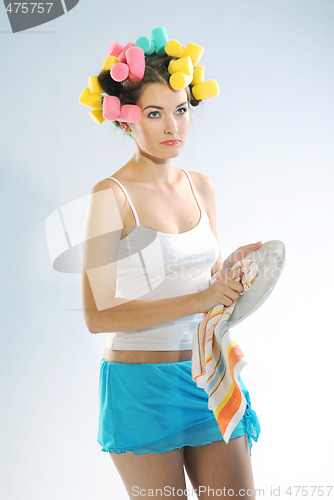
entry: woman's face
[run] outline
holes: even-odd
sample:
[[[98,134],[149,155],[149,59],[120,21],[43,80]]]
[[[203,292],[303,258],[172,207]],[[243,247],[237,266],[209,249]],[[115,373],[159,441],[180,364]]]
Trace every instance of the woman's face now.
[[[186,141],[190,122],[187,95],[186,91],[183,89],[177,91],[173,90],[165,83],[153,83],[144,85],[139,99],[136,104],[142,108],[142,118],[140,122],[130,124],[133,138],[142,154],[152,156],[161,159],[167,159],[175,157],[181,153]]]

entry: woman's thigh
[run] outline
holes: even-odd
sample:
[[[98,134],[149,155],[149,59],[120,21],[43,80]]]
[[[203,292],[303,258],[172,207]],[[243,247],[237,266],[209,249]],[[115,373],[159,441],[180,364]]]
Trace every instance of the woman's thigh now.
[[[219,490],[226,491],[220,496],[231,498],[242,498],[246,500],[255,500],[253,475],[247,435],[230,439],[227,445],[224,441],[216,441],[205,445],[194,447],[188,446],[184,447],[184,464],[189,478],[200,499],[211,499],[218,496]],[[228,492],[229,489],[234,491],[234,496],[232,491]],[[237,494],[242,490],[240,495]]]
[[[173,497],[171,493],[173,488],[180,490],[178,495],[174,494],[176,498],[186,498],[188,497],[180,492],[185,491],[186,487],[183,464],[183,448],[171,450],[165,453],[150,453],[142,455],[136,455],[130,452],[119,454],[114,453],[110,455],[122,479],[130,498],[137,498],[146,497],[150,498]],[[148,490],[154,490],[154,496],[152,496]],[[156,489],[161,489],[163,494],[159,491],[155,494]],[[141,495],[138,491],[143,490]]]

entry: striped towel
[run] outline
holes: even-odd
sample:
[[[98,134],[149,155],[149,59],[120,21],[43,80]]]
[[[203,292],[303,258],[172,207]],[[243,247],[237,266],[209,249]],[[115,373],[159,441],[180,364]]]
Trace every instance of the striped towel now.
[[[234,306],[217,305],[205,314],[204,318],[194,331],[192,351],[192,379],[196,382],[197,386],[202,388],[209,394],[208,407],[213,411],[224,440],[227,444],[233,431],[245,413],[247,402],[237,379],[240,372],[247,363],[244,359],[244,355],[237,343],[232,340],[227,323],[234,309]],[[243,259],[235,264],[232,268],[241,267],[244,274],[241,282],[244,288],[240,296],[249,288],[257,273],[257,264],[247,259]],[[236,281],[241,280],[237,277]]]

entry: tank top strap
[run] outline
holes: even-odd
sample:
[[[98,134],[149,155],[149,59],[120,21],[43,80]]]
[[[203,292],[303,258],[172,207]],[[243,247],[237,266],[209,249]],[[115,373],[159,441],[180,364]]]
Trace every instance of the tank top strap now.
[[[132,210],[136,223],[137,226],[140,225],[138,216],[132,201],[127,191],[121,182],[117,179],[111,176],[109,178],[115,181],[120,187],[123,191]]]
[[[200,203],[195,189],[191,178],[190,175],[187,170],[186,170],[182,168],[180,169],[183,170],[187,176],[193,192],[194,197],[202,213],[202,208]]]

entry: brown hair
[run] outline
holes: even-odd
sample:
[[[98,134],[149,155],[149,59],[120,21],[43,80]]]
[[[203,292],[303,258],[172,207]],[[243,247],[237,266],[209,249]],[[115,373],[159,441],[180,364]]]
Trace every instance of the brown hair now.
[[[117,82],[111,78],[109,70],[102,70],[98,76],[98,80],[102,88],[106,94],[116,96],[120,99],[121,105],[128,104],[135,104],[139,98],[142,89],[145,84],[152,83],[165,83],[169,84],[170,75],[168,71],[168,66],[173,57],[166,55],[162,56],[154,53],[148,56],[145,56],[145,70],[143,79],[141,81],[134,83],[127,79],[121,82]],[[191,91],[191,87],[190,85],[185,88],[187,94],[189,103],[194,106],[197,106],[201,101],[195,99]],[[120,122],[114,121],[115,125],[120,127]],[[101,100],[103,103],[103,96]]]

